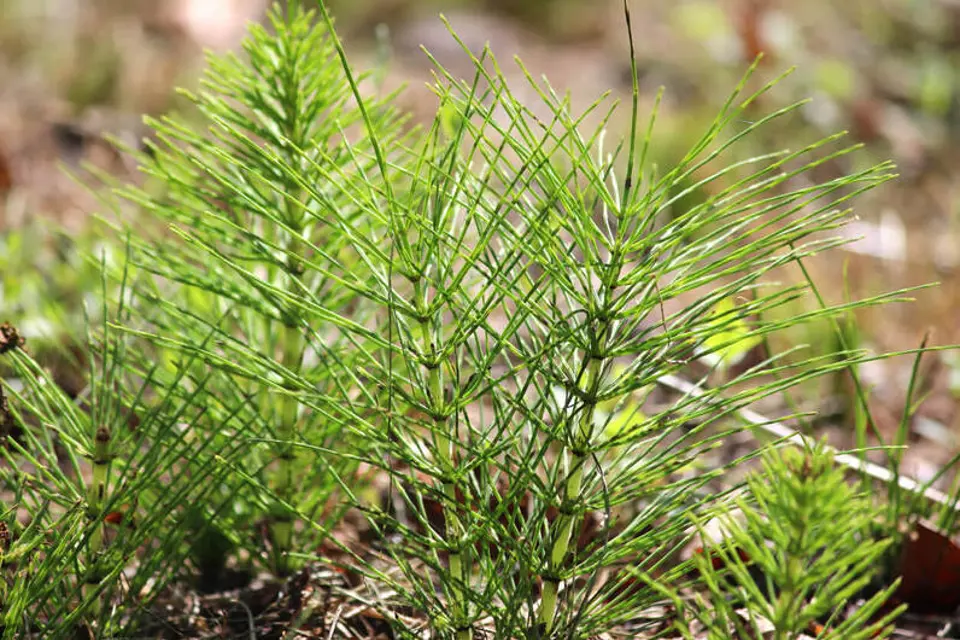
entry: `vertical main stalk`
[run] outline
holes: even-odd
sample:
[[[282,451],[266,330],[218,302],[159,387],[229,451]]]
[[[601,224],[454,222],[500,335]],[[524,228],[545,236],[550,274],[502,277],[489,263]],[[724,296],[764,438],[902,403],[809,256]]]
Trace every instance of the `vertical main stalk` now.
[[[582,523],[582,517],[573,506],[580,497],[582,489],[585,464],[588,460],[602,375],[611,334],[611,322],[609,314],[621,268],[621,252],[616,248],[612,253],[607,273],[602,274],[600,290],[596,307],[592,311],[593,323],[589,352],[585,354],[586,364],[583,374],[576,384],[582,400],[580,418],[572,438],[572,446],[568,445],[562,453],[562,462],[566,473],[565,480],[557,479],[558,484],[557,493],[561,499],[559,515],[553,526],[554,536],[546,569],[542,576],[540,619],[545,634],[549,635],[556,621],[558,597],[561,580],[559,575]]]
[[[569,454],[564,450],[564,465],[567,473],[565,481],[560,492],[561,500],[560,512],[555,524],[556,533],[552,547],[547,570],[543,577],[543,585],[541,597],[541,620],[547,634],[551,631],[556,615],[557,604],[560,580],[557,574],[568,554],[575,533],[581,522],[581,518],[568,510],[581,493],[584,466],[587,461],[585,450],[588,446],[592,431],[596,405],[595,395],[599,384],[603,361],[598,358],[591,358],[587,367],[581,389],[587,397],[578,426],[577,445]]]
[[[99,586],[100,580],[99,556],[103,548],[104,534],[104,506],[107,501],[111,456],[110,447],[111,433],[107,427],[100,427],[96,430],[91,461],[92,469],[92,476],[87,488],[87,516],[95,523],[87,543],[87,569],[84,578],[83,592],[87,594]],[[99,609],[99,602],[95,601],[91,604],[95,612]]]
[[[458,548],[448,548],[448,560],[451,580],[448,586],[451,602],[451,618],[455,627],[457,640],[471,640],[472,632],[466,626],[468,607],[464,595],[464,588],[469,577],[459,547],[463,536],[462,525],[456,510],[457,501],[457,487],[451,476],[454,471],[454,438],[448,431],[451,425],[448,418],[440,418],[444,404],[442,375],[440,364],[436,359],[436,346],[433,340],[433,320],[420,320],[422,351],[426,360],[422,362],[427,374],[428,403],[434,411],[434,435],[437,446],[438,461],[445,475],[442,488],[446,503],[443,507],[444,525],[444,536],[448,544],[454,539]],[[414,295],[421,318],[425,317],[428,306],[425,289],[418,280],[414,282]]]
[[[273,490],[284,504],[291,504],[294,492],[293,475],[296,457],[294,443],[300,411],[300,400],[288,393],[282,395],[279,401],[278,422],[276,428],[276,447],[277,466],[273,479]],[[300,372],[305,349],[305,338],[293,311],[284,314],[284,323],[280,331],[281,365],[296,376]],[[290,552],[293,542],[294,517],[286,506],[280,505],[273,516],[272,535],[275,551],[275,564],[278,574],[288,574],[290,567]],[[287,291],[296,295],[296,284],[302,276],[303,266],[300,254],[299,236],[302,232],[301,224],[291,225],[293,235],[287,243],[287,262],[286,267]]]

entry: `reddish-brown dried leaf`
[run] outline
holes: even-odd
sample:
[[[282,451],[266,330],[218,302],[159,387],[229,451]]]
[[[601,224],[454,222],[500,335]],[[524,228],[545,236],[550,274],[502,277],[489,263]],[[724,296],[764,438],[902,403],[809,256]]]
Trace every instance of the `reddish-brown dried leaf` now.
[[[960,548],[954,541],[928,522],[920,521],[905,539],[901,553],[899,570],[902,581],[894,595],[895,600],[909,605],[911,612],[929,614],[950,615],[960,604]]]
[[[129,508],[125,508],[124,510],[113,511],[106,514],[103,519],[105,523],[111,524],[117,526],[125,523],[129,528],[133,529],[136,527],[133,516],[128,514]]]

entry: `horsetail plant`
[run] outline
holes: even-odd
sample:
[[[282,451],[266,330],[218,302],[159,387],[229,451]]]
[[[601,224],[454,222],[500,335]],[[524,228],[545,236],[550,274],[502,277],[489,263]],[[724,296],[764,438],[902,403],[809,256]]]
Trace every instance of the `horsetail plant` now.
[[[89,411],[84,411],[66,397],[64,393],[32,359],[18,348],[9,352],[13,370],[25,386],[28,394],[15,396],[33,416],[57,416],[53,422],[43,425],[68,444],[73,478],[60,478],[65,495],[74,494],[77,506],[76,513],[86,518],[87,532],[74,577],[83,589],[84,599],[95,615],[99,604],[98,594],[105,570],[104,566],[107,506],[113,504],[112,495],[117,489],[111,475],[112,463],[120,447],[121,436],[116,431],[123,418],[117,412],[116,396],[111,388],[116,382],[116,364],[123,360],[122,353],[105,354],[104,367],[97,372],[97,361],[90,359],[91,396],[98,401],[92,403]],[[32,455],[26,459],[36,463],[40,469],[48,468],[55,459],[37,460]],[[82,458],[88,458],[90,474],[82,473]],[[18,467],[7,453],[6,458],[12,469]],[[106,342],[107,349],[123,347],[119,344]],[[46,511],[46,504],[35,503],[34,507]],[[98,393],[100,384],[108,390]],[[88,344],[93,345],[92,337],[88,335]]]
[[[841,610],[867,589],[893,539],[872,539],[877,512],[868,496],[855,491],[822,443],[802,451],[794,447],[773,448],[764,454],[762,469],[749,475],[745,493],[735,501],[738,506],[720,518],[719,540],[706,547],[696,562],[707,586],[708,599],[698,597],[689,618],[701,621],[709,638],[720,640],[734,634],[745,637],[766,634],[775,640],[785,640],[813,635],[826,639],[888,638],[894,630],[890,623],[905,607],[881,609],[898,586],[897,582],[868,594],[850,615]],[[694,635],[688,625],[682,625],[685,638],[704,637],[702,633]]]
[[[690,523],[724,508],[719,494],[706,490],[729,466],[692,475],[687,471],[740,426],[735,411],[817,375],[843,369],[864,355],[847,351],[839,357],[783,360],[781,354],[708,388],[705,395],[654,402],[657,380],[732,346],[715,336],[746,323],[750,340],[795,324],[898,298],[896,294],[809,312],[786,320],[758,324],[750,319],[804,295],[807,287],[776,285],[778,269],[843,242],[829,233],[846,223],[845,201],[891,178],[889,163],[812,184],[800,179],[827,162],[841,165],[854,147],[838,147],[835,135],[798,150],[739,159],[735,154],[753,132],[788,117],[801,103],[756,118],[752,106],[774,83],[748,93],[749,73],[705,133],[678,165],[660,176],[648,163],[652,124],[640,134],[638,86],[634,85],[630,133],[610,154],[602,146],[616,107],[600,100],[579,115],[549,86],[527,77],[536,105],[519,99],[488,50],[475,55],[473,82],[452,76],[437,65],[438,117],[419,140],[404,145],[382,134],[321,6],[370,146],[343,164],[315,161],[316,179],[304,179],[291,163],[270,166],[313,201],[348,203],[367,224],[339,213],[325,218],[338,236],[341,261],[368,266],[365,276],[339,271],[368,313],[361,324],[353,314],[325,307],[326,318],[354,346],[353,372],[343,359],[328,362],[343,384],[327,387],[319,404],[338,407],[341,422],[366,448],[339,454],[380,468],[394,480],[388,505],[360,504],[385,539],[400,538],[388,548],[401,576],[370,566],[369,576],[387,582],[403,600],[428,613],[434,632],[464,640],[481,627],[496,637],[585,637],[637,618],[662,592],[645,586],[686,539]],[[678,204],[694,189],[705,194],[704,202],[684,211]],[[351,178],[360,172],[367,183],[360,189]],[[305,445],[320,456],[338,453]]]
[[[127,276],[121,274],[117,309],[109,309],[104,294],[103,325],[98,331],[89,328],[83,356],[90,364],[88,383],[77,398],[70,397],[30,355],[10,325],[4,325],[0,353],[15,377],[5,382],[2,407],[3,445],[0,449],[0,480],[14,495],[15,511],[1,521],[4,555],[2,568],[5,594],[2,604],[2,637],[66,637],[85,625],[105,637],[139,626],[141,607],[148,606],[174,576],[183,577],[183,561],[189,552],[188,531],[182,526],[189,504],[206,502],[226,469],[217,460],[234,458],[240,443],[213,450],[210,443],[182,437],[182,425],[206,420],[201,392],[157,394],[153,378],[158,366],[134,354],[123,336],[111,328],[111,322],[129,324]]]
[[[148,539],[139,527],[107,545],[101,519],[125,503],[168,531],[151,542],[158,554],[143,556],[130,589],[144,589],[151,571],[166,581],[179,558],[206,565],[184,540],[194,518],[235,546],[235,562],[267,563],[278,576],[319,555],[319,543],[346,507],[357,507],[381,536],[376,553],[352,558],[372,584],[390,586],[383,613],[397,600],[425,612],[428,631],[441,638],[587,638],[616,629],[637,634],[665,622],[646,613],[669,592],[689,583],[693,563],[675,561],[694,525],[728,510],[724,475],[741,461],[714,459],[722,439],[745,429],[736,412],[821,374],[844,369],[868,356],[855,351],[805,358],[801,346],[739,372],[730,370],[697,395],[664,393],[657,381],[670,374],[708,369],[740,342],[758,341],[784,328],[899,298],[895,293],[770,321],[754,320],[807,294],[808,286],[778,284],[783,268],[845,242],[832,234],[848,220],[845,202],[892,177],[888,162],[814,182],[812,170],[844,166],[851,151],[834,135],[795,151],[752,154],[751,135],[790,117],[800,103],[757,116],[756,103],[775,83],[756,88],[751,68],[690,152],[664,172],[654,166],[653,115],[644,127],[636,79],[622,142],[607,146],[619,125],[617,104],[602,96],[582,112],[520,65],[522,90],[506,77],[490,50],[471,52],[473,79],[463,80],[436,63],[437,117],[424,129],[413,128],[349,63],[324,5],[316,16],[293,3],[270,13],[270,28],[252,26],[243,56],[212,56],[201,92],[187,92],[194,114],[149,121],[155,137],[138,157],[147,182],[118,188],[120,202],[137,206],[136,224],[123,231],[131,260],[116,276],[130,300],[105,328],[98,361],[110,374],[92,388],[89,412],[57,392],[21,352],[14,354],[27,391],[11,392],[12,414],[32,440],[16,449],[56,491],[38,489],[44,482],[16,480],[39,518],[85,544],[97,581],[78,608],[61,580],[41,618],[57,633],[91,611],[93,600],[109,601],[121,568]],[[370,499],[358,475],[362,463],[391,479],[385,500]],[[64,549],[49,547],[35,575],[51,576],[63,567]],[[70,445],[72,471],[58,472],[53,432]],[[115,607],[102,607],[94,617],[104,634],[117,628]],[[393,618],[398,635],[413,638],[426,631]],[[93,483],[85,483],[77,451],[90,455]],[[121,423],[130,413],[143,417],[132,436]],[[120,335],[140,348],[121,348]],[[243,534],[267,530],[266,540]]]
[[[351,370],[354,346],[331,318],[338,310],[360,326],[365,322],[363,301],[356,293],[369,266],[343,255],[343,246],[368,223],[354,205],[351,191],[375,188],[365,175],[371,162],[358,106],[351,101],[350,90],[331,43],[322,30],[311,28],[311,15],[292,3],[285,14],[278,9],[270,14],[272,31],[254,25],[245,44],[246,60],[233,55],[212,58],[200,94],[185,92],[209,128],[203,133],[174,118],[149,122],[158,139],[141,158],[143,171],[163,185],[161,194],[134,187],[123,188],[122,195],[175,233],[139,234],[133,243],[133,263],[155,277],[139,294],[158,303],[147,320],[160,330],[149,338],[173,360],[183,353],[198,353],[195,336],[212,334],[217,355],[201,354],[198,360],[227,374],[216,394],[225,411],[241,410],[256,426],[248,436],[262,444],[241,466],[252,484],[237,495],[238,506],[246,494],[252,506],[240,508],[254,519],[267,493],[272,565],[281,575],[289,571],[298,529],[311,536],[313,519],[330,509],[337,472],[312,460],[297,460],[297,441],[321,445],[339,436],[340,427],[324,409],[313,404],[325,385],[337,386],[336,369]],[[385,140],[399,134],[402,120],[389,106],[391,95],[367,103]],[[347,167],[340,186],[325,184],[324,170]],[[308,514],[298,528],[297,514]],[[258,397],[256,409],[247,400]]]

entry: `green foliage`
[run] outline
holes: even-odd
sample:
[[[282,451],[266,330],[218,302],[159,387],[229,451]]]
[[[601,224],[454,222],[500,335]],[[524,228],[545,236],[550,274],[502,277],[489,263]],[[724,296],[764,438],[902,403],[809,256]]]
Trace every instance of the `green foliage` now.
[[[702,622],[709,638],[756,637],[764,633],[775,640],[813,636],[826,639],[887,638],[893,630],[889,623],[902,609],[878,615],[880,608],[897,587],[896,583],[869,596],[852,614],[843,609],[870,583],[891,540],[871,539],[876,514],[869,496],[855,492],[822,444],[811,450],[771,449],[764,455],[762,471],[749,476],[746,495],[736,501],[736,510],[719,518],[722,540],[696,559],[709,591],[706,599],[698,597],[694,616]],[[685,636],[694,638],[688,625]]]
[[[228,528],[249,529],[264,514],[262,485],[277,495],[268,506],[274,569],[287,571],[294,535],[304,535],[295,548],[310,548],[316,530],[296,524],[296,512],[305,513],[312,524],[337,511],[330,500],[339,474],[349,474],[349,465],[335,468],[296,455],[295,441],[323,447],[343,435],[333,406],[317,404],[340,383],[338,370],[353,371],[356,349],[374,336],[352,335],[330,318],[348,313],[358,329],[368,323],[366,307],[356,290],[370,267],[343,250],[353,235],[368,233],[371,222],[355,202],[356,194],[376,187],[366,175],[371,169],[370,144],[358,126],[362,118],[330,39],[322,29],[311,27],[311,14],[294,9],[286,16],[277,11],[270,15],[275,33],[256,25],[245,44],[246,60],[233,55],[212,58],[199,95],[186,93],[209,128],[201,131],[173,118],[149,122],[160,140],[141,158],[143,170],[165,187],[159,194],[129,187],[121,194],[173,231],[151,236],[140,232],[133,240],[133,264],[144,274],[136,294],[149,305],[140,334],[155,344],[158,358],[168,362],[167,377],[182,371],[181,355],[196,354],[196,366],[186,377],[194,381],[212,367],[216,372],[206,391],[216,398],[216,412],[243,416],[254,428],[242,434],[251,445],[242,460],[230,461],[247,475],[241,484],[223,487],[222,496],[234,502],[220,518]],[[385,143],[394,140],[403,121],[389,108],[390,95],[364,103]],[[195,424],[196,438],[227,441],[239,435],[203,431]]]
[[[710,389],[704,397],[681,398],[610,436],[597,420],[600,403],[619,402],[697,357],[717,353],[739,339],[717,341],[718,331],[799,296],[803,288],[767,288],[762,278],[776,268],[838,243],[817,238],[846,219],[838,203],[889,178],[887,164],[794,192],[786,188],[794,177],[852,149],[812,155],[836,141],[832,137],[794,153],[774,154],[710,170],[742,139],[800,105],[746,123],[744,113],[757,95],[738,92],[679,165],[660,177],[644,162],[650,135],[642,136],[634,101],[632,134],[610,154],[603,150],[603,130],[613,111],[600,100],[583,114],[572,114],[565,99],[531,78],[526,93],[536,95],[536,109],[517,98],[488,50],[478,56],[472,83],[437,70],[440,111],[422,147],[374,146],[382,188],[353,191],[354,201],[374,223],[355,232],[344,252],[370,267],[370,282],[355,288],[383,318],[378,347],[361,352],[357,363],[386,394],[348,392],[356,415],[348,423],[366,445],[363,460],[391,475],[401,518],[370,505],[365,508],[381,533],[398,532],[403,543],[389,549],[402,575],[369,571],[427,614],[442,635],[467,639],[479,625],[504,638],[529,635],[585,637],[632,619],[661,596],[659,590],[628,587],[636,575],[656,571],[684,539],[687,522],[717,508],[702,488],[725,469],[684,477],[683,472],[733,426],[724,419],[738,408],[821,373],[845,367],[858,356],[845,352],[839,361],[804,360],[797,366],[765,362],[784,376],[774,383],[762,382],[756,369]],[[757,336],[843,310],[828,309],[754,328]],[[692,189],[711,188],[712,197],[677,214],[670,207]],[[593,516],[605,524],[603,536],[580,549],[580,527]],[[711,312],[723,300],[747,294],[751,300],[726,312],[723,323]],[[329,320],[361,337],[350,315]],[[367,133],[379,144],[376,128],[368,121]],[[614,577],[598,585],[597,577],[612,571]],[[633,572],[615,572],[628,563]]]
[[[183,425],[205,420],[202,394],[159,393],[151,370],[132,375],[127,342],[105,322],[130,320],[124,302],[126,288],[121,285],[118,309],[102,308],[105,323],[99,333],[88,335],[87,354],[93,355],[87,385],[77,403],[20,347],[4,349],[3,362],[15,372],[14,383],[5,383],[3,447],[0,451],[0,481],[15,494],[15,510],[7,512],[2,522],[8,535],[2,568],[4,638],[19,638],[39,631],[46,637],[66,637],[81,622],[92,624],[106,637],[136,623],[137,603],[150,602],[180,569],[187,550],[187,531],[181,526],[189,505],[206,503],[224,471],[218,460],[229,456],[237,444],[213,451],[210,442],[183,437]]]
[[[105,279],[119,287],[116,310],[90,344],[94,364],[83,403],[73,403],[22,350],[9,355],[23,389],[11,389],[12,414],[28,440],[12,443],[2,472],[36,522],[60,536],[33,557],[32,581],[19,583],[6,619],[12,634],[30,601],[46,636],[84,619],[104,635],[137,626],[116,604],[155,597],[184,561],[205,580],[241,557],[282,575],[311,559],[346,507],[366,514],[392,567],[354,556],[355,568],[394,596],[374,606],[413,605],[439,638],[587,638],[633,622],[680,583],[690,567],[673,561],[695,523],[725,512],[730,504],[714,487],[739,460],[706,470],[702,462],[727,436],[743,429],[736,412],[822,374],[848,369],[867,355],[845,348],[824,358],[804,355],[802,346],[707,386],[702,394],[654,398],[659,379],[695,365],[725,363],[776,332],[897,298],[894,294],[764,321],[768,312],[803,298],[810,286],[776,284],[776,270],[843,243],[831,233],[846,222],[845,202],[892,177],[887,163],[816,183],[807,173],[853,151],[832,136],[797,150],[744,158],[741,142],[799,108],[800,102],[758,117],[753,105],[774,83],[750,91],[752,70],[677,165],[662,171],[649,163],[653,119],[642,121],[636,84],[624,140],[604,146],[618,106],[602,97],[580,114],[544,80],[511,87],[490,51],[479,52],[469,81],[436,67],[437,118],[423,130],[414,129],[350,67],[324,6],[319,20],[293,5],[270,13],[270,28],[253,26],[240,56],[213,56],[200,93],[187,93],[202,125],[174,117],[148,121],[157,138],[139,158],[149,188],[121,187],[115,193],[141,210],[137,222],[111,232],[129,245],[126,264],[104,266]],[[793,577],[797,557],[824,551],[788,546],[813,516],[814,484],[834,493],[830,509],[849,503],[827,458],[817,455],[787,505],[754,489],[760,509],[750,535],[776,534],[758,525],[767,510],[799,510],[782,524],[790,562],[768,557],[769,570]],[[840,606],[879,546],[865,546],[847,581],[811,603],[807,583],[789,583],[791,605],[770,615],[790,625]],[[390,479],[389,504],[368,501],[357,471],[361,463]],[[144,522],[115,536],[104,522],[121,508]],[[37,529],[18,532],[18,545],[41,544]],[[849,617],[846,630],[860,634],[867,620]],[[126,568],[134,577],[127,592],[117,578]],[[753,593],[757,616],[771,613]]]

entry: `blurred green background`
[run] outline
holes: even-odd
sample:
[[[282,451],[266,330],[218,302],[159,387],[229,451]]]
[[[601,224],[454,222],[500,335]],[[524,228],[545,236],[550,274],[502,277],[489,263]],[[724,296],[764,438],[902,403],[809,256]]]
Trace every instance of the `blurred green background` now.
[[[960,342],[960,154],[956,151],[960,128],[960,1],[951,0],[627,0],[633,21],[641,99],[646,106],[662,85],[667,92],[655,139],[655,159],[669,165],[701,133],[755,55],[765,53],[760,74],[765,80],[797,67],[763,108],[770,109],[804,97],[814,99],[796,118],[751,142],[756,153],[803,145],[840,129],[867,147],[858,159],[824,165],[822,178],[880,159],[894,159],[902,177],[856,202],[857,221],[848,231],[863,239],[810,265],[832,300],[936,281],[943,286],[918,293],[917,302],[862,313],[858,343],[878,351],[916,347],[927,329],[933,329],[932,344]],[[93,301],[100,283],[96,268],[82,262],[83,252],[107,250],[90,230],[90,215],[100,209],[96,199],[66,174],[88,164],[120,178],[135,178],[135,168],[100,139],[106,133],[134,143],[143,133],[139,116],[179,108],[173,86],[196,86],[204,49],[223,50],[237,46],[247,21],[263,19],[265,0],[0,0],[0,320],[16,321],[35,347],[56,357],[80,330],[82,303]],[[470,69],[436,14],[444,12],[465,42],[474,50],[489,42],[507,74],[524,83],[511,58],[517,54],[531,70],[572,94],[574,106],[585,107],[605,90],[627,99],[632,79],[622,0],[337,0],[330,3],[355,64],[362,67],[386,62],[386,85],[408,84],[403,103],[421,120],[432,115],[434,100],[424,86],[431,74],[422,44],[455,73]],[[915,421],[918,475],[926,475],[956,447],[960,360],[934,354],[925,363],[928,398]],[[879,415],[897,421],[910,362],[894,360],[863,370]],[[801,337],[828,351],[829,331]]]

